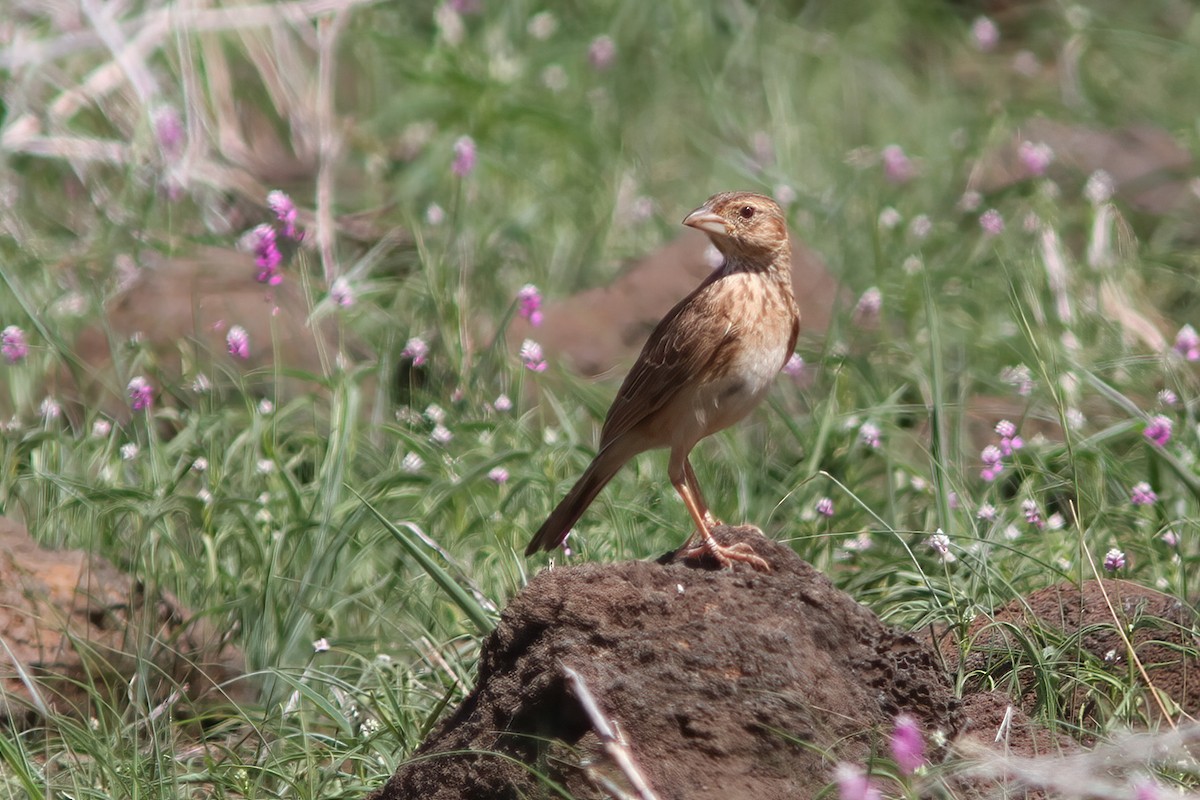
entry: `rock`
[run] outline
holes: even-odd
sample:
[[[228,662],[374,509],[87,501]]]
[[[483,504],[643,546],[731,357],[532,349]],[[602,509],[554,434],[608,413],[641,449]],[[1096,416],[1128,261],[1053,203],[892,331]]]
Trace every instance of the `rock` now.
[[[1046,143],[1055,153],[1047,173],[1060,182],[1081,184],[1095,171],[1104,170],[1112,177],[1116,193],[1135,210],[1156,216],[1193,213],[1199,203],[1188,185],[1196,170],[1191,154],[1165,130],[1144,124],[1112,129],[1094,128],[1042,118],[1033,118],[1022,124],[1010,142],[986,155],[977,167],[970,187],[986,194],[1000,190],[1030,177],[1021,164],[1018,153],[1021,142]]]
[[[507,329],[507,343],[515,351],[527,337],[537,340],[550,359],[566,363],[584,376],[597,376],[635,357],[654,327],[673,306],[695,288],[714,269],[705,257],[710,242],[704,233],[689,229],[656,251],[637,261],[607,286],[590,289],[561,300],[546,303],[542,325],[535,329],[524,319],[516,318]],[[793,287],[801,313],[801,335],[821,335],[827,330],[838,303],[845,300],[837,282],[816,253],[793,236]]]
[[[721,542],[747,541],[773,566],[765,575],[739,564],[734,570],[711,570],[672,561],[581,565],[541,571],[511,603],[483,647],[477,686],[375,796],[377,800],[408,798],[475,800],[550,796],[533,775],[541,772],[579,799],[611,796],[598,788],[600,777],[621,782],[564,679],[562,665],[575,669],[628,742],[634,758],[661,798],[716,799],[813,798],[832,780],[832,765],[839,760],[863,763],[901,710],[916,715],[924,730],[953,736],[961,727],[958,702],[933,650],[908,634],[889,627],[783,545],[765,539],[756,529],[721,527],[717,532]]]
[[[150,353],[149,371],[157,388],[171,387],[201,371],[216,385],[239,383],[253,392],[281,402],[319,387],[304,374],[319,380],[336,358],[341,344],[331,317],[310,325],[310,309],[298,276],[290,275],[275,288],[257,282],[253,257],[235,250],[203,246],[187,257],[174,257],[142,266],[133,282],[105,306],[103,323],[89,326],[79,334],[74,349],[78,364],[72,373],[62,372],[57,394],[73,409],[98,406],[108,415],[121,421],[129,416],[125,386],[113,365],[113,352],[136,337]],[[249,358],[235,359],[227,353],[226,334],[234,324],[246,329],[249,339]],[[159,402],[170,402],[165,392]]]
[[[205,709],[229,699],[249,702],[255,690],[248,680],[233,680],[244,675],[243,655],[211,621],[195,616],[167,591],[152,591],[102,558],[77,550],[53,551],[40,547],[19,523],[0,517],[0,643],[0,722],[22,724],[47,713],[64,713],[84,718],[91,715],[90,706],[97,698],[86,689],[92,685],[101,699],[119,706],[128,702],[130,680],[137,676],[143,682],[136,692],[158,704],[180,691],[170,702]]]

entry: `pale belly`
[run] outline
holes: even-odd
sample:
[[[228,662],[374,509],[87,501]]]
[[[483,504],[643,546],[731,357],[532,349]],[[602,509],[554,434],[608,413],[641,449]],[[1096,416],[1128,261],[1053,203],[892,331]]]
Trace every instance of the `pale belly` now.
[[[723,376],[701,386],[694,392],[681,393],[682,407],[675,407],[675,420],[686,420],[691,424],[674,426],[667,446],[688,450],[703,438],[733,425],[749,414],[762,400],[777,376],[786,356],[786,340],[773,347],[745,347],[739,356],[732,361]]]

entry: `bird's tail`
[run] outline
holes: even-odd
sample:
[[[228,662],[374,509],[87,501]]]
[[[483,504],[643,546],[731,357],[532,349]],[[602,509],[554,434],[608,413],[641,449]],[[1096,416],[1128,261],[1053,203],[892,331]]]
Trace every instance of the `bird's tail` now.
[[[624,460],[607,457],[603,450],[592,462],[574,486],[552,512],[531,540],[525,552],[527,557],[541,550],[551,551],[563,542],[571,529],[623,464]]]

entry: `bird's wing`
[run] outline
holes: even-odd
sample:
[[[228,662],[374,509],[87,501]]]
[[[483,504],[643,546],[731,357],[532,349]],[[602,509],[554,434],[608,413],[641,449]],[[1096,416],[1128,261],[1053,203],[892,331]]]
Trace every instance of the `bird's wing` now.
[[[795,351],[796,344],[798,340],[800,328],[800,323],[801,319],[799,313],[793,315],[792,329],[790,335],[789,342],[785,352],[784,363],[781,369],[785,366],[792,356]]]
[[[721,304],[697,302],[698,296],[710,290],[713,283],[711,279],[702,284],[673,308],[654,329],[637,360],[624,380],[608,412],[601,434],[601,448],[625,433],[662,408],[697,375],[706,371],[709,366],[720,359],[727,345],[737,337],[737,323],[728,315],[719,313]]]

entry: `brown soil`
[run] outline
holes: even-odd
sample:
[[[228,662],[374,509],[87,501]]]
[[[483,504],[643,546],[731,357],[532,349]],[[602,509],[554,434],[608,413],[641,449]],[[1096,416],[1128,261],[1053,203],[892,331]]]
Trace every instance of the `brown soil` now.
[[[252,393],[282,401],[317,390],[319,380],[344,347],[359,356],[362,347],[339,333],[333,316],[309,325],[310,310],[300,279],[292,274],[276,288],[255,281],[256,270],[252,256],[227,248],[199,247],[188,257],[160,258],[148,253],[131,283],[105,306],[103,322],[82,329],[73,348],[81,367],[72,371],[64,369],[55,378],[54,394],[65,402],[68,412],[78,423],[86,409],[97,409],[120,421],[129,416],[125,386],[113,366],[113,351],[136,338],[151,355],[147,366],[156,386],[174,386],[202,371],[218,388],[234,384],[233,375]],[[249,340],[247,360],[235,360],[227,354],[226,335],[234,324],[246,329]],[[170,404],[173,399],[164,393],[158,402]]]
[[[1059,707],[1054,716],[1075,720],[1087,728],[1113,710],[1103,685],[1089,678],[1098,671],[1110,673],[1122,684],[1147,688],[1117,627],[1125,631],[1149,679],[1170,709],[1173,705],[1194,716],[1200,714],[1200,643],[1195,636],[1197,614],[1178,599],[1124,580],[1092,581],[1079,586],[1068,583],[1054,585],[996,609],[992,615],[976,618],[967,637],[966,692],[990,685],[1012,685],[1022,709],[1032,716],[1047,702],[1047,687],[1034,685],[1029,669],[1013,677],[1013,663],[1028,664],[1029,642],[1035,652],[1056,660],[1055,673],[1081,678],[1050,689]],[[1163,716],[1150,691],[1144,691],[1138,701],[1137,712],[1150,724]],[[957,663],[957,644],[947,639],[942,648],[950,661]]]
[[[376,795],[378,800],[409,798],[473,800],[552,796],[535,771],[582,799],[606,797],[598,783],[621,779],[602,754],[599,741],[563,678],[563,664],[578,671],[606,714],[619,726],[643,772],[662,799],[814,798],[831,780],[831,768],[839,759],[862,763],[901,710],[914,714],[927,732],[958,733],[964,724],[951,685],[933,650],[909,635],[885,625],[785,546],[766,540],[754,528],[725,528],[717,532],[722,541],[747,540],[774,567],[762,575],[740,565],[733,570],[710,570],[672,561],[582,565],[542,571],[510,605],[482,650],[477,688]]]
[[[182,706],[196,711],[231,699],[248,701],[254,689],[248,680],[232,680],[244,674],[243,655],[207,620],[196,618],[168,592],[150,590],[103,559],[78,550],[50,551],[39,546],[19,523],[0,517],[0,643],[0,723],[28,723],[49,712],[86,717],[95,715],[90,703],[98,698],[123,706],[129,694],[131,678],[139,678],[139,692],[156,704],[172,696],[173,712],[180,717]]]

